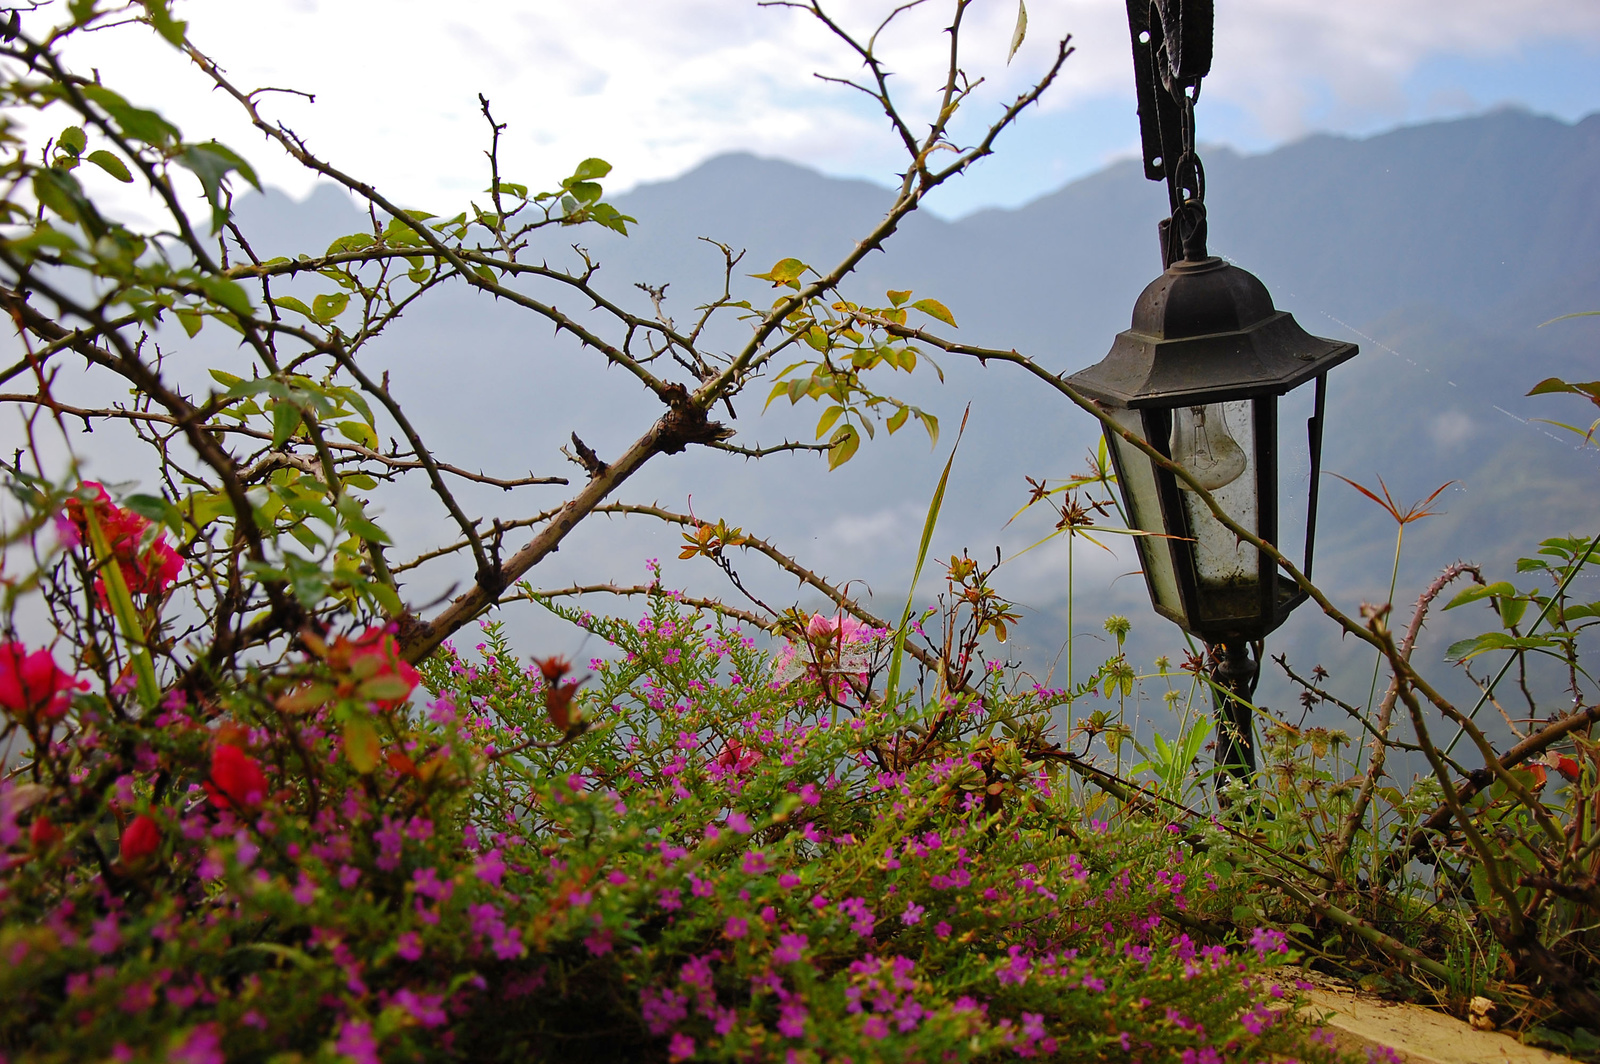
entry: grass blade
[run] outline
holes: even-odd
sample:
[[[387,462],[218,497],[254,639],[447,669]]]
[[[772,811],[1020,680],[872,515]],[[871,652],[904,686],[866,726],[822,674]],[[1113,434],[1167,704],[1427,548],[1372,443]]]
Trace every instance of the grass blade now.
[[[891,700],[898,697],[900,674],[906,636],[914,602],[915,589],[927,556],[933,532],[937,522],[954,458],[966,426],[970,410],[970,403],[964,412],[958,435],[934,492],[925,520],[918,553],[905,604],[895,635],[886,684],[886,696]]]

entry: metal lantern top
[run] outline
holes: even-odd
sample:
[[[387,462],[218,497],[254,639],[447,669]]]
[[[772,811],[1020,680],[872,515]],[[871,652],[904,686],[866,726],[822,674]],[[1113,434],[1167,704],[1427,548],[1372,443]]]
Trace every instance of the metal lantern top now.
[[[1106,359],[1069,377],[1069,383],[1090,397],[1116,406],[1134,408],[1191,406],[1283,394],[1356,355],[1357,345],[1309,335],[1287,312],[1277,310],[1265,286],[1252,274],[1218,258],[1208,257],[1197,261],[1177,260],[1144,289],[1134,308],[1131,327],[1118,335]]]

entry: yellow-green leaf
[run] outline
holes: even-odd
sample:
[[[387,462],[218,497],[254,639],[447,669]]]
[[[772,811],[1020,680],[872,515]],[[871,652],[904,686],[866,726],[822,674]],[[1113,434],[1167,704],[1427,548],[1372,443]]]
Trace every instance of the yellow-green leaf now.
[[[87,157],[88,161],[92,162],[118,181],[124,183],[131,183],[133,179],[131,174],[127,167],[119,157],[106,150],[100,149],[90,153]]]
[[[369,720],[350,720],[343,725],[343,742],[346,756],[352,765],[359,773],[369,774],[377,767],[380,750],[380,738],[376,729]]]
[[[375,431],[363,421],[356,419],[351,419],[338,422],[337,427],[340,433],[352,441],[374,450],[379,449],[380,442]]]
[[[304,316],[309,319],[315,320],[315,316],[309,307],[301,300],[293,296],[274,296],[272,302],[276,306],[293,311]]]
[[[898,307],[902,305],[911,297],[912,290],[888,290],[886,294],[891,303],[894,307]]]
[[[795,282],[805,271],[808,267],[801,261],[792,257],[782,259],[774,265],[770,271],[764,274],[751,274],[753,278],[770,281],[776,286]]]
[[[1019,0],[1019,6],[1016,24],[1009,48],[1007,58],[1008,65],[1023,43],[1025,39],[1028,23],[1028,19],[1024,0]]]
[[[860,444],[860,437],[854,426],[844,425],[837,430],[831,440],[828,461],[830,470],[834,469],[848,461],[856,453]]]
[[[936,300],[929,298],[920,300],[912,304],[913,309],[918,310],[953,327],[958,327],[951,313],[943,304]]]

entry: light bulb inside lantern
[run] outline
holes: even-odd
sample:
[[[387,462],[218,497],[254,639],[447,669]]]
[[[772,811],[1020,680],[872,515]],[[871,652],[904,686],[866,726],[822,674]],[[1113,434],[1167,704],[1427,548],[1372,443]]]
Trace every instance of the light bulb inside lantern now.
[[[1177,409],[1173,411],[1170,449],[1171,459],[1189,472],[1202,487],[1209,491],[1223,487],[1238,478],[1247,468],[1247,455],[1227,430],[1224,408],[1220,403]],[[1190,491],[1189,485],[1180,481],[1179,488]]]

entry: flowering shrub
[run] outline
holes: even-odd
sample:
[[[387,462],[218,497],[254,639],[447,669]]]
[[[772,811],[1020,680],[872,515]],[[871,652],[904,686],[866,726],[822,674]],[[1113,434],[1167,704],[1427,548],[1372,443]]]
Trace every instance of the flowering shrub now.
[[[69,499],[66,505],[67,525],[57,525],[65,532],[68,543],[75,546],[80,540],[103,536],[105,546],[130,592],[143,595],[159,594],[173,585],[182,570],[183,560],[168,543],[165,532],[153,528],[150,521],[128,508],[117,506],[99,483],[87,481],[80,486],[79,495]],[[104,576],[97,576],[94,585],[99,603],[104,608],[108,603]]]
[[[578,617],[617,649],[579,689],[518,662],[493,624],[474,662],[450,651],[423,664],[418,700],[404,701],[418,674],[391,657],[388,633],[306,638],[294,666],[253,674],[210,705],[171,695],[158,711],[134,720],[112,693],[78,693],[59,733],[39,751],[30,777],[1,783],[0,1045],[10,1060],[520,1059],[957,1060],[1004,1058],[1220,1061],[1325,1054],[1285,1012],[1297,991],[1272,969],[1285,959],[1283,936],[1267,930],[1233,947],[1190,938],[1226,900],[1226,878],[1160,823],[1091,821],[1066,801],[1049,765],[1028,760],[1007,735],[1043,710],[1043,698],[1000,689],[935,714],[873,707],[842,716],[813,677],[780,687],[749,635],[663,599],[636,625]],[[552,723],[547,694],[564,687],[587,728]]]

